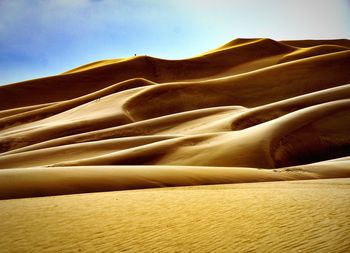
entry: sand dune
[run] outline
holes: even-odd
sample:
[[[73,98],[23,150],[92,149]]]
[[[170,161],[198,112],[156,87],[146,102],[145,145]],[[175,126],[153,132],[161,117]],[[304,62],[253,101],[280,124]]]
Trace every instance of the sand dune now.
[[[122,224],[123,229],[99,238],[92,236],[97,242],[96,251],[107,251],[112,248],[135,252],[138,243],[148,251],[172,251],[177,248],[184,251],[199,242],[208,242],[200,252],[217,250],[231,252],[234,246],[241,252],[250,250],[266,251],[265,245],[275,252],[291,252],[292,248],[302,252],[319,251],[345,252],[350,248],[348,202],[349,181],[350,173],[350,40],[336,40],[273,41],[269,39],[236,39],[217,48],[191,58],[180,60],[168,60],[145,56],[104,60],[87,64],[54,76],[0,86],[0,199],[8,199],[49,196],[36,199],[0,200],[0,209],[6,215],[15,208],[15,214],[0,224],[8,229],[0,229],[0,249],[12,247],[14,251],[50,251],[69,250],[78,245],[82,249],[91,247],[90,242],[82,242],[73,238],[67,245],[59,245],[59,241],[44,240],[42,245],[32,236],[29,244],[19,242],[24,238],[14,230],[32,228],[31,219],[14,224],[14,220],[34,216],[31,205],[40,205],[48,220],[60,220],[56,233],[65,233],[69,225],[62,221],[76,217],[49,211],[51,205],[58,205],[70,209],[72,200],[82,206],[97,202],[102,208],[113,198],[122,199],[121,206],[130,204],[128,198],[135,199],[133,214],[140,219],[139,234],[126,231],[125,210],[113,207],[119,215],[110,225]],[[164,235],[156,229],[143,229],[145,217],[140,217],[143,207],[148,216],[154,211],[163,212],[171,201],[180,202],[185,208],[174,207],[179,217],[196,212],[206,233],[196,232],[197,239],[185,239],[194,234],[189,229],[190,219],[176,222],[176,226],[182,226],[181,233],[168,229],[169,223],[155,219]],[[268,216],[289,229],[276,230],[273,223],[255,228],[256,239],[245,224],[244,212],[238,210],[261,210],[248,219],[251,223],[255,220],[259,223]],[[297,243],[302,229],[298,221],[301,216],[310,224],[317,221],[315,227],[303,225],[309,237],[306,244]],[[324,215],[334,214],[340,226],[324,225],[317,215],[321,205]],[[224,227],[203,213],[202,209],[208,209],[208,214],[221,213],[218,219],[228,220],[229,234],[223,231]],[[215,247],[209,242],[216,233],[233,235],[235,240],[224,237],[215,240]],[[179,238],[186,246],[176,245],[170,239],[176,234],[181,234]],[[225,207],[237,210],[240,218],[232,219]],[[86,237],[101,232],[93,226],[86,230]],[[79,213],[89,221],[81,226],[92,223],[90,214]],[[84,211],[98,213],[99,208],[90,206]],[[223,196],[228,206],[214,203]],[[88,194],[57,197],[51,195],[87,193]],[[271,203],[271,209],[264,204],[267,197]],[[324,239],[331,231],[334,240]],[[293,182],[265,183],[271,181],[287,181],[298,180]],[[45,231],[34,228],[33,234]],[[194,185],[216,185],[195,188]],[[173,219],[170,214],[161,219]],[[147,199],[152,199],[151,205],[146,204]],[[189,186],[171,189],[172,186]],[[163,187],[168,189],[145,190]],[[21,218],[20,206],[25,215]],[[124,238],[115,242],[114,237]],[[107,247],[104,240],[111,242]]]
[[[266,169],[242,167],[220,167],[198,166],[84,166],[70,166],[46,168],[45,167],[19,168],[6,169],[0,170],[0,198],[4,199],[11,198],[17,198],[64,194],[72,194],[90,192],[137,189],[160,187],[215,184],[220,184],[275,181],[292,180],[318,179],[331,178],[350,177],[350,156],[343,160],[332,160],[300,166],[288,167],[280,169]]]
[[[75,175],[66,171],[73,166],[83,166],[90,171],[96,170],[96,176],[104,178],[102,171],[98,166],[107,166],[119,176],[118,166],[147,166],[134,168],[138,171],[157,170],[157,174],[168,173],[162,166],[177,166],[186,172],[206,166],[212,168],[208,179],[191,181],[176,179],[171,185],[222,183],[216,176],[222,178],[219,168],[236,171],[255,168],[270,174],[269,170],[293,166],[302,166],[350,155],[350,138],[347,124],[350,120],[350,46],[348,40],[308,41],[275,41],[268,39],[237,39],[215,49],[189,59],[179,60],[166,60],[143,56],[106,60],[88,64],[55,76],[32,80],[0,87],[1,105],[0,165],[2,177],[26,173],[45,178],[44,173],[63,174],[76,179]],[[121,186],[120,180],[110,189],[154,187],[152,179],[150,184],[130,180]],[[83,192],[98,191],[99,187],[91,182],[92,186],[86,186]],[[49,186],[46,195],[60,194],[59,190],[51,191]],[[273,173],[271,180],[283,180]],[[12,191],[20,195],[16,189],[10,188],[9,197]],[[259,180],[253,177],[242,182]],[[40,190],[40,195],[45,195],[45,190]],[[233,175],[230,182],[236,182]],[[344,169],[344,177],[349,176]],[[101,186],[100,191],[107,190]]]

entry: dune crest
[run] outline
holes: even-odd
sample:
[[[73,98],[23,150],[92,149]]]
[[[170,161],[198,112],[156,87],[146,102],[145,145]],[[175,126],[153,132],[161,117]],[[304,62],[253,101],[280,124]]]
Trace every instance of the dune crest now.
[[[340,178],[350,177],[350,133],[348,124],[350,119],[350,40],[290,41],[276,41],[269,39],[236,39],[217,48],[194,57],[180,60],[168,60],[145,56],[105,60],[87,64],[54,76],[0,86],[0,198],[4,199],[158,187],[294,180]]]

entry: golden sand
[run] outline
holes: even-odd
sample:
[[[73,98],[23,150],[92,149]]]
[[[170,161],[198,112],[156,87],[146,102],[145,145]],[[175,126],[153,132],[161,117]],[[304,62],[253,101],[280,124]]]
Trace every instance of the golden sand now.
[[[0,233],[0,248],[5,252],[180,252],[347,252],[350,248],[350,197],[350,179],[345,179],[223,185],[165,188],[153,190],[139,190],[82,194],[38,198],[3,200],[0,204],[2,218]]]
[[[54,76],[0,86],[0,226],[0,252],[121,252],[346,252],[350,250],[349,184],[350,168],[350,44],[349,40],[277,41],[266,39],[236,39],[220,47],[191,58],[180,60],[167,60],[144,56],[105,60],[87,64]]]

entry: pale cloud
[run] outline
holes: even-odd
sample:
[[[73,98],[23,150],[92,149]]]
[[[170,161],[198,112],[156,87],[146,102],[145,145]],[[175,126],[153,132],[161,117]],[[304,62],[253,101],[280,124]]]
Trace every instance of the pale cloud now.
[[[203,26],[207,27],[212,30],[222,33],[244,37],[269,37],[277,39],[287,38],[291,39],[314,38],[345,38],[350,36],[350,10],[349,12],[350,1],[346,0],[277,0],[207,0],[203,1],[199,0],[170,0],[171,4],[180,8],[186,6],[184,10]]]

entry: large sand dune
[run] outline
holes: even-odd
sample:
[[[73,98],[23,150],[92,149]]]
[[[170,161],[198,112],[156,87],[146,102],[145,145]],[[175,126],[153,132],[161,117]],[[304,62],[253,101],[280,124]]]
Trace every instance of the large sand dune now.
[[[69,209],[69,201],[76,201],[82,205],[97,201],[101,205],[107,205],[98,196],[105,198],[153,198],[154,205],[167,205],[170,197],[181,204],[188,195],[187,207],[179,211],[179,217],[190,211],[197,212],[206,207],[206,191],[213,200],[223,194],[231,201],[248,201],[231,207],[252,211],[254,205],[273,215],[272,211],[254,199],[262,191],[261,199],[275,194],[274,187],[285,197],[297,198],[299,202],[293,206],[281,199],[270,200],[280,208],[289,208],[303,216],[309,214],[302,208],[317,208],[317,201],[335,197],[342,189],[348,191],[349,181],[334,178],[350,178],[350,40],[336,40],[274,41],[269,39],[236,39],[220,47],[191,58],[180,60],[167,60],[144,56],[105,60],[87,64],[54,76],[0,86],[0,199],[5,199],[165,187],[300,180],[313,179],[312,183],[270,183],[266,189],[263,184],[235,186],[190,187],[186,190],[140,190],[134,195],[131,191],[70,196],[56,198],[48,197],[44,200],[0,200],[0,210],[7,212],[23,202],[25,217],[33,215],[27,206],[43,204],[43,211],[48,213],[50,220],[49,205],[62,204]],[[349,217],[337,209],[343,227],[333,231],[338,240],[325,243],[317,242],[325,239],[326,228],[309,228],[310,244],[286,243],[284,234],[280,242],[274,241],[268,227],[258,229],[262,234],[253,240],[270,245],[272,249],[279,252],[293,248],[302,250],[315,249],[342,252],[350,247],[349,237],[344,235],[350,230]],[[242,251],[268,249],[264,246],[252,246],[243,237],[247,235],[243,233],[230,244],[225,237],[218,241],[221,250],[230,252],[234,244]],[[174,231],[163,234],[158,246],[154,244],[150,230],[145,229],[133,242],[140,245],[142,240],[151,252],[153,246],[171,251],[164,243]],[[199,240],[209,240],[216,233],[223,233],[222,227],[217,227],[209,233],[201,234]],[[291,240],[296,240],[303,229],[293,225],[288,233]],[[37,252],[46,248],[34,243],[29,247],[19,243],[15,251],[27,248]],[[126,237],[125,241],[109,245],[134,251]],[[11,243],[10,235],[1,235],[0,244],[7,248]],[[20,227],[6,220],[4,224],[12,231]],[[201,225],[204,230],[216,225],[210,220]],[[106,238],[118,236],[128,236],[128,232],[122,230]],[[230,226],[247,227],[238,218]],[[186,239],[186,231],[182,240],[193,247],[194,239]],[[148,206],[144,212],[161,211],[157,207]],[[288,218],[277,211],[276,222]],[[345,201],[343,207],[337,202],[336,207],[348,209],[350,204]],[[135,208],[142,209],[143,204],[137,200]],[[106,250],[104,243],[100,240],[99,250]],[[169,223],[160,221],[159,226],[163,229]],[[59,251],[58,245],[45,250]],[[244,197],[234,194],[244,194],[244,189],[250,193]],[[299,193],[307,195],[304,200],[300,199]],[[260,220],[263,214],[259,213],[254,219]],[[203,213],[198,219],[209,219]],[[320,222],[311,217],[307,222]],[[61,232],[69,227],[61,224]],[[185,229],[189,229],[188,224],[180,224]],[[91,247],[86,243],[81,243],[81,247]],[[222,219],[229,219],[224,211]],[[212,251],[211,245],[203,251]],[[60,214],[57,219],[67,219]],[[24,227],[31,225],[24,220]],[[90,212],[99,208],[89,208]]]

